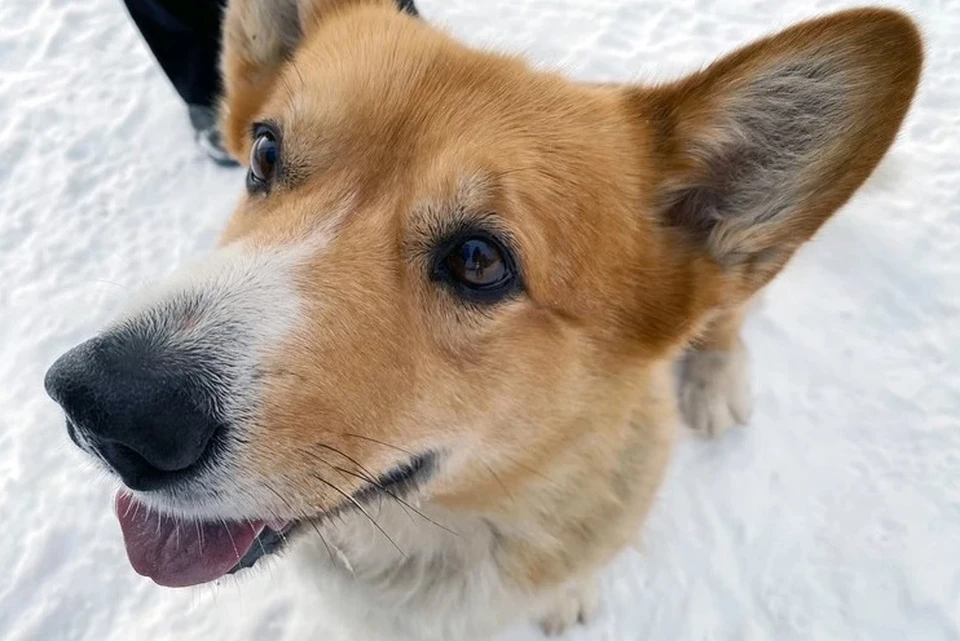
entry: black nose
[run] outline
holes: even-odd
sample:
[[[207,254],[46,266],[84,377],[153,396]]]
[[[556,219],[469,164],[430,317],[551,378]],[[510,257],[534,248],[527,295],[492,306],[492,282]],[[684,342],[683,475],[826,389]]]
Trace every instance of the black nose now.
[[[110,336],[89,340],[61,356],[49,369],[45,378],[46,391],[65,411],[71,438],[79,445],[99,456],[117,473],[128,487],[137,490],[157,489],[182,477],[202,460],[221,424],[213,415],[211,399],[202,373],[184,357],[166,353],[164,349],[127,337]]]

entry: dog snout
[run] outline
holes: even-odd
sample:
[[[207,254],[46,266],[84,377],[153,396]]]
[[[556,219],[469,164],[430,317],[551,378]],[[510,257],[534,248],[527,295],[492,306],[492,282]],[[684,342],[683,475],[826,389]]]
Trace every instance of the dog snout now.
[[[154,490],[170,485],[200,466],[202,460],[212,447],[214,437],[223,426],[216,416],[216,404],[206,381],[212,375],[191,362],[190,357],[130,336],[114,335],[92,339],[63,354],[50,368],[45,377],[46,392],[64,409],[71,438],[103,460],[130,489],[145,491]]]

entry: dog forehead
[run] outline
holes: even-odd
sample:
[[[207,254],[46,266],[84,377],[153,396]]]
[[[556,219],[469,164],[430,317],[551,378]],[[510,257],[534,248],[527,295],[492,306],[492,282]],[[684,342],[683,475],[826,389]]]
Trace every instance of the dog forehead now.
[[[278,114],[304,138],[313,135],[329,142],[340,140],[381,147],[380,151],[405,151],[412,145],[441,144],[456,136],[461,146],[508,141],[510,132],[531,131],[530,123],[518,126],[535,107],[543,115],[552,110],[561,110],[564,101],[573,98],[563,95],[563,83],[549,82],[550,108],[543,104],[543,78],[520,60],[471,49],[426,26],[405,18],[386,20],[378,15],[352,22],[344,20],[313,34],[303,42],[284,69],[265,110],[268,115]],[[356,32],[369,31],[358,38]]]
[[[525,249],[537,248],[536,256],[578,254],[567,258],[558,272],[547,259],[530,266],[530,280],[540,280],[536,271],[550,272],[566,281],[574,278],[567,266],[584,264],[583,252],[602,238],[617,238],[625,187],[616,177],[628,156],[612,94],[570,83],[559,76],[534,70],[518,59],[472,50],[408,19],[382,20],[376,15],[368,20],[320,29],[303,42],[283,73],[263,114],[281,126],[285,168],[299,177],[290,190],[306,211],[317,211],[315,195],[323,194],[327,209],[334,192],[352,196],[344,224],[359,218],[377,225],[349,225],[352,229],[417,230],[459,211],[497,214]],[[299,226],[319,214],[288,216]],[[275,206],[289,209],[287,198]]]

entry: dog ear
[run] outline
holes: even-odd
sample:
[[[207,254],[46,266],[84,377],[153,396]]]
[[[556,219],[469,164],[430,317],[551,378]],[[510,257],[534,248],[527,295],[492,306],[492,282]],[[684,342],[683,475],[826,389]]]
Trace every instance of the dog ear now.
[[[794,253],[865,181],[892,143],[917,88],[923,56],[921,38],[914,24],[902,14],[889,10],[850,10],[804,23],[732,53],[700,72],[669,85],[651,89],[627,89],[629,108],[651,135],[647,161],[657,174],[655,203],[663,224],[681,229],[684,245],[715,262],[738,298],[746,298],[773,277]]]
[[[324,20],[348,9],[364,5],[389,7],[416,15],[412,2],[392,0],[229,0],[223,20],[221,66],[224,93],[221,108],[221,124],[227,149],[241,162],[246,163],[246,151],[249,146],[249,129],[258,111],[270,96],[283,66],[291,57],[300,41]]]

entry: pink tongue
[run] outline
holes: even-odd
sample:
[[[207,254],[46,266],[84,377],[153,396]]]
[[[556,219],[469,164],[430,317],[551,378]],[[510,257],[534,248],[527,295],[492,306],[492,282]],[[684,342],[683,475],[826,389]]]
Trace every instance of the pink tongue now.
[[[129,561],[137,573],[150,578],[160,585],[168,587],[184,587],[212,581],[226,575],[249,550],[265,526],[265,522],[210,522],[200,523],[157,514],[129,495],[119,492],[116,498],[116,510],[124,538]]]

